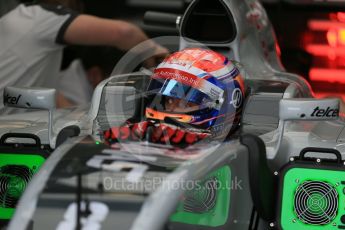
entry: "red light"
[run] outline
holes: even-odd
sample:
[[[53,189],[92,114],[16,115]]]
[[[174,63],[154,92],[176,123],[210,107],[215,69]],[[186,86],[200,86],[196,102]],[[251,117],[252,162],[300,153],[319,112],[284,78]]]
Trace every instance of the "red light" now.
[[[342,20],[342,22],[331,21],[321,20],[310,20],[308,23],[308,27],[313,31],[327,31],[326,35],[328,43],[331,47],[335,47],[339,45],[345,45],[345,13],[339,12],[338,12],[336,16]]]
[[[340,47],[334,48],[336,47],[331,47],[328,45],[308,44],[310,45],[306,45],[305,49],[306,51],[314,56],[335,56],[333,55],[340,56],[345,56],[345,47]]]
[[[345,29],[340,29],[338,32],[338,38],[339,42],[341,45],[345,45]]]
[[[343,22],[345,22],[345,12],[339,12],[338,11],[337,16],[338,21]]]
[[[344,83],[345,85],[345,69],[339,69],[345,66],[345,12],[335,12],[329,14],[329,19],[321,20],[309,20],[308,23],[309,32],[313,38],[304,43],[304,49],[313,56],[313,68],[310,69],[309,76],[310,81],[319,82],[315,87],[319,87],[325,84],[325,88],[321,87],[324,91],[315,93],[317,97],[324,97],[335,96],[340,97],[345,101],[345,93],[341,91]],[[328,42],[323,42],[326,38]],[[318,58],[320,57],[326,57],[324,58]]]
[[[345,29],[343,28],[337,30],[335,29],[330,29],[327,33],[327,38],[328,44],[332,47],[337,47],[339,45],[345,45]]]
[[[327,38],[328,44],[332,47],[336,47],[337,45],[338,38],[337,35],[337,31],[335,30],[329,30],[327,33]]]
[[[312,20],[308,21],[308,27],[310,30],[317,31],[327,31],[332,28],[336,29],[341,28],[345,28],[345,24],[341,22],[330,21],[322,20]]]
[[[340,94],[336,94],[324,92],[319,92],[314,94],[315,98],[320,98],[318,99],[325,98],[332,96],[335,97],[341,97],[344,95]]]
[[[277,56],[281,56],[281,50],[279,44],[276,42],[275,46],[277,54],[279,55]]]
[[[337,13],[331,13],[330,12],[329,17],[332,21],[337,21],[338,20]]]
[[[345,84],[345,70],[335,69],[328,69],[316,68],[312,68],[309,73],[309,76],[310,80],[315,81],[324,81],[332,83],[336,82]]]

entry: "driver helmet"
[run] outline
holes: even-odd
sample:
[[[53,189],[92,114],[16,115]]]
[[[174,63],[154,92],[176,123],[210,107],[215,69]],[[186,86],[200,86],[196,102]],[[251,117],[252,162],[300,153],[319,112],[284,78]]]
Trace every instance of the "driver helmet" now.
[[[238,69],[233,62],[223,55],[215,51],[199,48],[188,48],[181,51],[176,52],[170,55],[155,69],[148,87],[148,101],[145,113],[146,119],[169,123],[182,127],[190,129],[208,130],[217,136],[228,134],[238,126],[242,109],[245,92],[244,82]]]

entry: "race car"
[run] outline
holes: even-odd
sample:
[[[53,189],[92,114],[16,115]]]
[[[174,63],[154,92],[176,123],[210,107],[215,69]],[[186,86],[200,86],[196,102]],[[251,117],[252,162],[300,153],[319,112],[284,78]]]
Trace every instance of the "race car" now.
[[[8,87],[5,91],[5,104],[10,107],[32,109],[45,109],[49,112],[31,112],[1,117],[0,164],[0,219],[11,229],[111,229],[265,229],[345,229],[343,164],[342,156],[345,151],[342,143],[345,137],[343,118],[339,117],[339,101],[335,99],[316,100],[307,82],[299,76],[285,72],[280,64],[273,30],[264,10],[257,0],[195,0],[190,5],[183,16],[177,20],[181,35],[179,47],[181,51],[194,47],[206,47],[234,61],[244,79],[243,102],[236,93],[231,104],[243,104],[239,126],[232,137],[179,146],[149,141],[133,141],[115,142],[107,141],[107,131],[147,116],[146,92],[155,73],[148,71],[135,72],[125,69],[126,65],[120,61],[111,77],[98,85],[89,108],[55,110],[54,90]],[[124,61],[132,65],[133,61],[126,56]]]

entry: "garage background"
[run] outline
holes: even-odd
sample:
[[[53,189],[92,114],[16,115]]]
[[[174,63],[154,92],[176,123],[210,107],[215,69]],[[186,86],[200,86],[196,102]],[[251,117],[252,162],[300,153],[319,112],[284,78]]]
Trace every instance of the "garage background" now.
[[[341,0],[261,0],[272,22],[276,32],[280,49],[281,60],[287,71],[299,74],[308,80],[318,98],[337,96],[341,98],[345,101],[345,1]],[[99,0],[95,1],[89,0],[84,0],[85,8],[85,13],[107,18],[112,18],[128,20],[138,25],[151,37],[166,35],[178,35],[178,31],[174,28],[161,26],[145,25],[143,21],[145,12],[150,11],[167,12],[182,15],[192,0]],[[74,58],[86,58],[90,62],[102,62],[109,70],[119,60],[124,53],[120,51],[111,50],[111,55],[115,57],[109,63],[109,59],[100,57],[106,56],[109,51],[96,47],[93,49],[78,46],[66,48],[64,54],[64,60],[61,68],[66,69]]]

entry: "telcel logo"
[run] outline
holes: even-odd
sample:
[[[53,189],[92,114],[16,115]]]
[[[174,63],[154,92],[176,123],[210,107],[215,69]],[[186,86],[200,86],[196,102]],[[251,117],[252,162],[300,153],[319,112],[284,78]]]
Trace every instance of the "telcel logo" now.
[[[332,109],[329,107],[326,108],[328,109],[321,109],[318,107],[316,107],[311,115],[311,117],[338,117],[339,113],[339,110],[337,109]]]
[[[10,96],[8,93],[6,96],[5,94],[4,100],[4,104],[6,104],[17,105],[19,101],[19,100],[22,95],[14,96]]]

